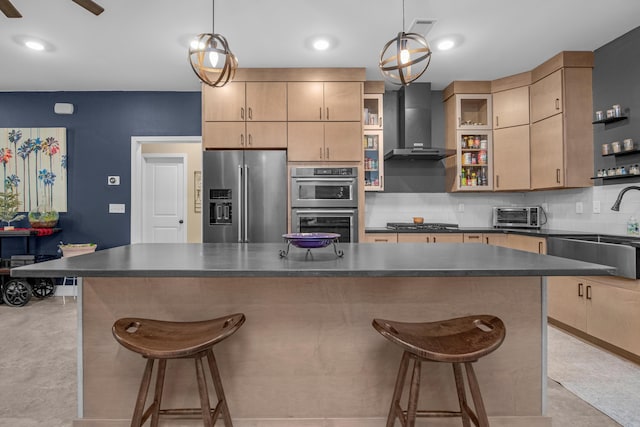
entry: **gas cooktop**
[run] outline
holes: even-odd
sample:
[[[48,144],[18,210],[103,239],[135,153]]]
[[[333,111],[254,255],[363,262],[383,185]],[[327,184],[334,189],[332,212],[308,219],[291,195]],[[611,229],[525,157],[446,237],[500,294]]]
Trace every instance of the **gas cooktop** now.
[[[440,223],[424,223],[420,224],[410,223],[387,223],[387,228],[393,230],[422,230],[426,231],[433,230],[441,230],[458,229],[458,224]]]

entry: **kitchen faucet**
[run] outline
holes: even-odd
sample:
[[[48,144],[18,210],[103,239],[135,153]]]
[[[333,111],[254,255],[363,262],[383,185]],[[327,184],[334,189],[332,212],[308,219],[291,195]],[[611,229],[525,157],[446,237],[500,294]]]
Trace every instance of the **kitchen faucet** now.
[[[618,195],[616,200],[611,208],[611,210],[615,211],[619,211],[623,195],[628,191],[632,189],[639,190],[640,190],[640,186],[628,186],[621,190],[619,194]]]

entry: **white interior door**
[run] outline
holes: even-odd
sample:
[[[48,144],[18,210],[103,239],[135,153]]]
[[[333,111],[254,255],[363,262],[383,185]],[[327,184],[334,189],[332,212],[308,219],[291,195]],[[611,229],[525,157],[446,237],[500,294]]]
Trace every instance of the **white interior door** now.
[[[179,154],[143,154],[142,193],[142,243],[186,243],[186,218],[185,203],[186,183],[185,170],[186,156]]]

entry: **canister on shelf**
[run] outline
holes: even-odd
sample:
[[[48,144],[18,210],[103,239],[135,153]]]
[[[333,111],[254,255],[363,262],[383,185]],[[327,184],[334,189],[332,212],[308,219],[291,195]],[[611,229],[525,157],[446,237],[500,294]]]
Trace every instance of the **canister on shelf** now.
[[[614,117],[614,111],[613,109],[610,109],[606,110],[606,116],[607,118],[611,118]]]
[[[623,140],[623,144],[625,152],[626,151],[630,151],[634,149],[634,143],[632,139],[630,138],[628,138]]]
[[[619,141],[615,141],[611,143],[611,148],[613,153],[617,153],[621,152],[621,145]]]
[[[621,106],[617,104],[612,106],[613,107],[613,111],[614,117],[621,117]]]
[[[609,155],[610,153],[610,145],[607,143],[603,144],[602,145],[602,155]]]
[[[595,114],[596,120],[603,120],[604,118],[604,116],[603,111],[596,111]]]

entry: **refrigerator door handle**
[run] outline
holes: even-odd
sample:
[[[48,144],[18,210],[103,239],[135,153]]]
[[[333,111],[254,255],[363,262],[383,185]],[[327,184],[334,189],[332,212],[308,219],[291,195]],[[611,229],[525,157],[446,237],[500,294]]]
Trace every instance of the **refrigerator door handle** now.
[[[243,214],[244,218],[244,225],[245,235],[244,241],[249,243],[249,239],[248,232],[249,232],[248,225],[248,216],[249,212],[248,199],[248,194],[249,168],[245,163],[244,168],[244,191],[243,189],[244,202],[243,204],[244,210]]]
[[[242,244],[242,220],[241,222],[243,209],[242,203],[242,199],[241,195],[239,195],[238,200],[239,207],[238,212],[240,214],[238,217],[238,242]],[[242,188],[242,165],[238,165],[238,187],[237,187],[240,191]]]

